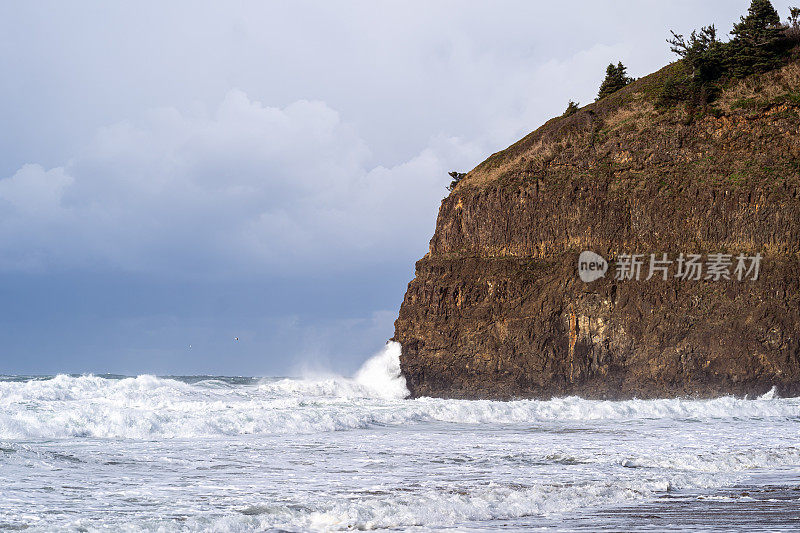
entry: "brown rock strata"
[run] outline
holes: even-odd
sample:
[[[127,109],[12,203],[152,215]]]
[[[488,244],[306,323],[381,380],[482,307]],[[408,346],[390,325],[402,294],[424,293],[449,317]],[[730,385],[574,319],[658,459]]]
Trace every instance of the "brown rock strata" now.
[[[470,173],[442,203],[429,253],[416,264],[416,278],[410,283],[397,320],[395,337],[402,345],[401,367],[413,395],[465,398],[545,397],[574,394],[596,398],[699,396],[760,394],[775,386],[783,394],[800,394],[800,63],[794,61],[782,69],[729,87],[711,107],[657,109],[652,94],[675,64],[565,118],[554,119],[513,146],[490,157]],[[756,281],[614,280],[614,264],[604,279],[586,284],[578,278],[577,259],[581,250],[592,250],[610,259],[626,253],[763,254],[761,277]]]

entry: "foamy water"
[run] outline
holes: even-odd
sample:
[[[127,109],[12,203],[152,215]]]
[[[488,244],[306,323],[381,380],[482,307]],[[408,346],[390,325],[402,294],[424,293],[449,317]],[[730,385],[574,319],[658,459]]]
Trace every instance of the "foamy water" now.
[[[605,527],[597,512],[673,499],[700,501],[741,485],[775,485],[800,476],[800,400],[767,396],[756,399],[592,401],[577,398],[506,402],[409,399],[398,367],[399,346],[391,343],[351,378],[298,379],[107,377],[0,378],[0,529],[99,531],[220,531],[398,529],[518,530],[534,527],[568,530],[589,516],[594,529]]]

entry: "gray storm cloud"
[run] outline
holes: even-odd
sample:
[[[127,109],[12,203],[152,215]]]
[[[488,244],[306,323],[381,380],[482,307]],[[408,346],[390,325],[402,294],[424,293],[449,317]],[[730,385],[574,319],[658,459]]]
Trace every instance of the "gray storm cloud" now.
[[[136,7],[50,4],[45,18],[41,6],[5,6],[0,29],[6,40],[19,45],[0,51],[6,82],[0,89],[6,123],[0,156],[0,267],[8,269],[80,268],[88,264],[148,272],[178,270],[213,276],[239,271],[296,271],[312,258],[343,267],[376,258],[409,261],[425,248],[449,170],[466,170],[561,111],[569,99],[591,101],[606,63],[623,58],[634,73],[648,71],[668,61],[667,28],[684,29],[738,14],[742,7],[730,2],[686,2],[671,2],[586,2],[557,4],[525,2],[471,3],[432,2],[414,6],[403,3],[286,4],[251,2],[223,6],[211,2],[142,3]]]
[[[448,161],[475,159],[477,151],[456,139],[436,138],[421,153],[394,167],[369,166],[369,148],[350,125],[342,121],[338,113],[322,102],[297,101],[281,108],[265,106],[238,90],[229,91],[213,114],[189,116],[171,108],[150,111],[142,124],[123,122],[100,129],[93,141],[65,166],[47,169],[37,164],[26,164],[10,177],[0,181],[0,243],[6,267],[43,267],[53,262],[74,267],[87,263],[149,271],[178,267],[205,276],[244,269],[301,270],[304,262],[314,260],[315,268],[330,267],[343,260],[364,259],[364,254],[402,253],[419,246],[433,221],[431,216],[444,190]]]
[[[1,372],[109,371],[281,373],[301,364],[307,355],[353,370],[392,334],[392,322],[415,263],[426,251],[450,170],[465,171],[564,111],[568,101],[592,102],[608,62],[624,61],[633,77],[651,72],[674,59],[665,41],[671,28],[683,34],[710,22],[725,30],[746,10],[749,0],[582,0],[570,2],[492,1],[215,2],[202,0],[106,2],[49,0],[0,4],[0,265],[0,320]],[[773,2],[785,17],[790,0]]]

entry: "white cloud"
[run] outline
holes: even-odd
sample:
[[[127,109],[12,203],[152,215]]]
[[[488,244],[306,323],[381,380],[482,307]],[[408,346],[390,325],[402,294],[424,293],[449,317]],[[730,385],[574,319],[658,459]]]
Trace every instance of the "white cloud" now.
[[[298,101],[281,108],[265,106],[237,90],[230,91],[212,114],[185,114],[173,108],[151,111],[140,125],[125,121],[100,130],[91,144],[65,166],[45,171],[40,165],[26,165],[10,177],[0,181],[0,199],[7,208],[0,211],[0,249],[8,266],[30,268],[33,260],[41,269],[49,265],[80,267],[88,264],[138,271],[178,270],[188,275],[211,276],[254,271],[282,272],[322,268],[344,268],[353,261],[376,261],[407,256],[411,250],[423,250],[433,227],[433,215],[447,183],[446,169],[455,162],[474,161],[480,152],[456,139],[434,138],[419,155],[398,166],[368,168],[369,149],[353,128],[323,102]]]
[[[11,177],[0,181],[0,198],[21,215],[32,215],[42,219],[50,218],[57,215],[60,208],[61,199],[64,189],[73,183],[73,178],[65,173],[63,168],[59,167],[47,171],[38,164],[26,164]]]
[[[135,5],[52,4],[49,18],[22,2],[0,20],[0,34],[13,45],[0,49],[0,63],[8,83],[0,85],[5,127],[0,133],[0,214],[0,268],[107,267],[136,271],[193,273],[201,276],[250,271],[288,272],[316,263],[318,268],[345,268],[358,262],[396,259],[407,263],[425,252],[449,170],[466,170],[494,151],[502,149],[564,109],[569,99],[591,102],[608,61],[624,60],[634,77],[654,70],[672,57],[664,40],[670,27],[682,32],[713,21],[726,28],[746,7],[719,0],[701,4],[688,0],[627,2],[624,8],[611,0],[548,4],[502,0],[496,3],[408,2],[277,3],[142,2]]]

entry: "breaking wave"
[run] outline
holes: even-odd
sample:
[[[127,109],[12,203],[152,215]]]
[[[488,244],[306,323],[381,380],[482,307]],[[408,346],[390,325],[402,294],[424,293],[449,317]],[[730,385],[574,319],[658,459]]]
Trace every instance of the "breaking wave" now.
[[[399,344],[388,343],[383,350],[365,363],[353,378],[334,377],[325,379],[268,379],[248,384],[233,384],[219,380],[206,380],[193,383],[147,375],[120,379],[112,379],[91,375],[76,377],[61,375],[52,378],[21,381],[0,381],[0,439],[87,437],[143,439],[156,437],[171,438],[193,438],[226,435],[311,433],[359,429],[383,425],[404,425],[436,422],[466,424],[533,424],[557,421],[703,420],[783,419],[800,420],[800,399],[773,398],[771,394],[751,400],[726,397],[709,400],[668,399],[664,400],[594,401],[571,397],[545,401],[525,400],[505,402],[428,399],[406,400],[407,392],[399,367]]]
[[[320,378],[265,380],[259,386],[263,392],[276,394],[324,397],[402,399],[409,395],[405,378],[401,375],[400,364],[400,343],[388,342],[380,352],[365,362],[352,378],[345,378],[338,376]]]

